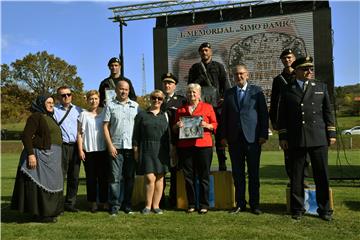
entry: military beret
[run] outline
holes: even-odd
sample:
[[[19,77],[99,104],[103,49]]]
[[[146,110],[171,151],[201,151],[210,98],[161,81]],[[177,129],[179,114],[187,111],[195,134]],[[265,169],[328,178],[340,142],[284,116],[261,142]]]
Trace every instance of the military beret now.
[[[294,69],[300,68],[303,67],[312,67],[314,66],[313,62],[313,58],[309,56],[305,57],[301,57],[297,59],[292,63],[291,67]]]
[[[199,51],[203,50],[201,49],[204,48],[211,48],[211,47],[210,43],[206,42],[205,42],[203,43],[199,46],[198,52]]]
[[[280,59],[285,56],[290,54],[294,54],[295,55],[293,50],[289,49],[284,49],[280,56]]]
[[[109,65],[116,62],[119,63],[121,66],[121,60],[119,58],[115,57],[111,58],[108,62],[108,66],[111,66]]]
[[[171,73],[165,73],[167,74],[163,74],[161,78],[162,80],[162,82],[172,82],[176,84],[178,83],[178,79]]]

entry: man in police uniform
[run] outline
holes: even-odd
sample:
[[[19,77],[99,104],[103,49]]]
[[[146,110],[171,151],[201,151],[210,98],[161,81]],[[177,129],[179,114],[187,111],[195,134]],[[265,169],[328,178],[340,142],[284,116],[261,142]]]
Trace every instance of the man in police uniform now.
[[[178,84],[178,79],[171,73],[167,73],[163,74],[161,78],[163,83],[163,90],[166,96],[164,101],[161,107],[162,111],[166,112],[168,114],[169,124],[170,128],[175,122],[175,118],[176,110],[180,107],[186,104],[186,98],[180,95],[175,94],[176,88],[177,82]],[[169,199],[170,207],[176,208],[176,176],[177,168],[176,142],[178,138],[177,134],[176,134],[171,131],[171,155],[170,178],[170,182]],[[164,192],[165,190],[165,183],[164,185]]]
[[[201,86],[204,91],[205,87],[213,87],[217,89],[217,98],[215,102],[209,102],[213,105],[216,115],[218,123],[220,119],[221,107],[225,90],[231,86],[227,86],[227,77],[226,72],[224,66],[220,63],[212,60],[212,51],[210,43],[206,42],[200,45],[198,51],[201,58],[200,62],[193,64],[189,71],[188,84],[193,83],[197,83]],[[216,150],[218,158],[219,164],[219,170],[226,171],[226,162],[225,147],[221,145],[221,140],[217,131],[215,138]],[[206,101],[206,97],[203,91],[202,95],[202,99]]]
[[[291,164],[291,190],[290,205],[293,219],[300,220],[304,212],[304,188],[303,184],[304,175],[303,173],[307,154],[309,154],[313,171],[313,175],[316,186],[316,196],[318,207],[317,211],[322,219],[328,221],[332,220],[332,212],[330,208],[329,193],[328,156],[328,145],[336,143],[336,134],[330,100],[326,84],[313,80],[313,59],[309,57],[298,59],[290,66],[295,69],[296,80],[288,85],[282,93],[280,101],[279,112],[279,136],[280,144],[282,148],[289,151],[289,157]]]
[[[121,67],[122,67],[120,59],[116,57],[112,57],[108,62],[108,67],[110,71],[110,76],[106,78],[101,82],[99,87],[100,99],[100,106],[103,107],[106,105],[106,101],[109,97],[110,101],[111,99],[116,97],[115,90],[118,81],[122,79],[128,82],[128,83],[130,87],[129,98],[134,101],[136,101],[136,96],[135,91],[132,84],[130,80],[123,76],[121,76]]]
[[[271,98],[269,114],[270,119],[272,126],[273,130],[278,130],[278,110],[280,95],[281,91],[289,84],[295,80],[295,74],[294,70],[291,66],[296,59],[294,52],[290,49],[286,49],[281,53],[280,58],[284,68],[281,74],[277,75],[273,80],[271,94]],[[291,166],[289,160],[288,151],[284,149],[285,170],[290,180],[291,177]],[[308,171],[309,165],[307,161],[304,169],[304,173],[305,177],[308,177]]]

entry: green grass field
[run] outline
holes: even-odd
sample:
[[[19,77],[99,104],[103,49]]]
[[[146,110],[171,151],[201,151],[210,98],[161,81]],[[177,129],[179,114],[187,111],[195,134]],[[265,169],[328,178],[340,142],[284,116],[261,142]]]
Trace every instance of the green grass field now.
[[[43,224],[29,222],[29,216],[20,214],[9,209],[10,202],[18,160],[19,153],[3,153],[1,163],[1,235],[2,239],[139,239],[287,239],[360,239],[360,180],[330,180],[334,195],[334,222],[325,222],[317,217],[307,216],[300,221],[292,220],[290,215],[286,214],[286,202],[285,187],[288,181],[284,170],[281,151],[267,151],[262,153],[261,164],[261,208],[265,214],[258,216],[245,212],[234,216],[224,211],[211,211],[205,215],[193,214],[189,215],[177,210],[165,210],[164,215],[154,215],[144,216],[139,213],[130,216],[122,214],[112,218],[107,212],[100,212],[93,214],[87,211],[85,192],[85,185],[83,167],[81,174],[82,178],[79,186],[78,207],[82,209],[80,213],[66,213],[58,219],[58,224]],[[352,151],[346,150],[346,160],[343,153],[338,155],[334,150],[330,152],[329,168],[331,177],[344,177],[349,178],[360,177],[360,151]],[[217,163],[214,159],[212,168],[217,169]]]

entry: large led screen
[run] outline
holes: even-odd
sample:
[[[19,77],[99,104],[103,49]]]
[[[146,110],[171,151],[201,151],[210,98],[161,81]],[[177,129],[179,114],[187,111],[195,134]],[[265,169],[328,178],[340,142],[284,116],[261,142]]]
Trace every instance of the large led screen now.
[[[200,57],[198,53],[198,48],[201,43],[208,42],[212,45],[213,55],[213,60],[217,61],[225,65],[229,79],[229,85],[233,86],[233,80],[231,72],[232,67],[240,63],[248,65],[250,73],[250,82],[262,87],[269,100],[273,78],[281,72],[283,68],[282,64],[279,58],[280,53],[286,48],[291,48],[296,53],[297,57],[308,55],[314,56],[313,17],[312,12],[294,14],[260,18],[222,22],[207,24],[167,28],[168,54],[168,65],[169,71],[177,75],[179,79],[178,89],[182,94],[187,82],[189,70],[192,64],[200,61]]]

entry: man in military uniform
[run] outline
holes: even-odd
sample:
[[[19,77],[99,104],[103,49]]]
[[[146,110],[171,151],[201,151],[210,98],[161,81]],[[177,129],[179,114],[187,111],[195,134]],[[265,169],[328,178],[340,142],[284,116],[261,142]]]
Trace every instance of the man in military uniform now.
[[[164,101],[161,107],[162,111],[166,112],[168,114],[169,124],[170,128],[175,122],[175,117],[176,111],[179,107],[183,106],[186,102],[186,98],[180,95],[175,94],[176,88],[177,82],[178,84],[178,79],[171,73],[163,74],[161,78],[163,83],[163,90],[166,96]],[[176,143],[178,136],[171,131],[171,156],[170,177],[170,181],[169,202],[171,207],[176,208],[176,175],[177,169]],[[165,190],[165,183],[164,185],[164,192]]]
[[[284,67],[282,73],[276,76],[273,80],[271,94],[271,98],[269,114],[270,119],[272,126],[273,130],[278,130],[278,110],[280,95],[281,91],[290,83],[295,80],[295,74],[294,70],[291,66],[296,59],[294,52],[290,49],[285,49],[280,56],[281,61]],[[291,177],[291,166],[289,160],[288,151],[284,149],[284,159],[286,172],[290,180]],[[308,177],[308,171],[309,165],[307,161],[304,169],[304,173],[305,177]]]
[[[106,100],[110,100],[116,97],[115,90],[118,81],[123,79],[123,80],[127,81],[130,87],[129,98],[134,101],[136,101],[136,96],[135,91],[132,84],[130,80],[123,76],[121,76],[121,66],[122,68],[121,62],[119,58],[113,57],[108,62],[108,67],[110,71],[110,76],[106,78],[101,82],[99,87],[100,99],[100,106],[103,107],[106,105]]]
[[[220,119],[221,107],[225,90],[230,87],[227,83],[227,77],[226,72],[224,66],[220,63],[212,60],[212,51],[210,43],[206,42],[200,45],[198,51],[201,58],[200,62],[193,64],[189,71],[188,84],[193,83],[198,83],[202,88],[202,99],[206,102],[208,102],[213,105],[218,123]],[[225,147],[221,145],[221,140],[217,131],[215,138],[216,151],[217,153],[219,164],[219,170],[226,171],[226,162]],[[217,92],[211,92],[205,93],[204,91],[208,87],[213,88]],[[213,97],[215,98],[213,101]]]
[[[303,57],[296,60],[291,66],[295,72],[296,80],[286,86],[281,96],[279,110],[279,138],[281,147],[289,152],[289,159],[291,163],[291,190],[290,205],[293,219],[300,220],[304,212],[304,169],[307,153],[310,157],[314,179],[316,186],[316,198],[318,206],[317,212],[322,219],[328,221],[332,220],[332,212],[330,208],[329,193],[328,154],[328,145],[336,143],[336,134],[330,100],[326,84],[313,80],[313,59],[310,57]]]

